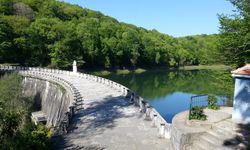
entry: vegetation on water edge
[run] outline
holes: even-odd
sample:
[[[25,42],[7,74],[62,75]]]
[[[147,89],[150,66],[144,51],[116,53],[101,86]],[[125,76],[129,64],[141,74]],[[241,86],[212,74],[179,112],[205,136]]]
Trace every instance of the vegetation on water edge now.
[[[149,70],[147,70],[142,68],[138,68],[134,70],[123,69],[111,70],[92,71],[87,71],[91,74],[93,74],[99,76],[107,76],[112,74],[123,75],[129,74],[131,73],[140,74],[145,72]]]
[[[51,145],[52,130],[47,128],[43,125],[35,126],[31,121],[30,117],[32,110],[33,102],[32,98],[24,97],[22,93],[22,84],[21,86],[22,78],[19,74],[8,74],[0,77],[0,149],[26,150],[32,150],[34,149],[39,150],[50,149],[52,144]]]
[[[139,74],[147,72],[163,72],[167,71],[182,70],[186,70],[190,71],[195,70],[218,70],[222,71],[227,70],[232,70],[232,68],[231,66],[223,65],[200,65],[198,66],[186,66],[177,68],[159,67],[154,67],[142,68],[138,68],[134,70],[130,70],[126,69],[122,70],[121,69],[113,70],[115,69],[103,70],[88,70],[87,72],[91,74],[93,74],[99,76],[108,76],[112,74],[128,74],[130,73]],[[84,70],[83,72],[85,72]]]
[[[217,99],[215,95],[210,95],[212,94],[208,95],[208,107],[209,109],[218,110],[219,108],[219,106],[217,104]]]
[[[179,68],[179,69],[188,70],[232,70],[232,67],[227,65],[219,64],[217,65],[203,65],[189,66],[184,66]]]

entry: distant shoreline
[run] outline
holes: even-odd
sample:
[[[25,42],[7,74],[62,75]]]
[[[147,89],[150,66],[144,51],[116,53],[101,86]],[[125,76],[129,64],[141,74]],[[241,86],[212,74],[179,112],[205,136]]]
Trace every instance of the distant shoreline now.
[[[99,68],[95,69],[79,69],[79,72],[84,72],[95,75],[100,76],[106,76],[111,74],[124,75],[133,73],[135,74],[139,74],[147,72],[152,72],[167,71],[184,70],[222,70],[233,70],[233,67],[232,67],[228,65],[218,64],[214,64],[216,65],[200,65],[184,66],[177,68],[173,68],[165,67],[161,66],[155,67],[136,68],[135,70],[129,69],[103,69]],[[1,65],[10,65],[19,66],[19,64],[11,64],[5,63],[7,64],[0,64]]]
[[[138,68],[134,70],[126,69],[112,69],[108,70],[104,69],[90,70],[83,70],[85,73],[85,71],[91,74],[93,74],[99,76],[106,76],[111,74],[115,74],[122,75],[133,73],[136,74],[140,74],[145,72],[158,71],[165,71],[182,70],[217,70],[232,70],[232,67],[230,66],[219,64],[215,65],[205,65],[189,66],[185,66],[177,68],[160,67],[142,68]]]

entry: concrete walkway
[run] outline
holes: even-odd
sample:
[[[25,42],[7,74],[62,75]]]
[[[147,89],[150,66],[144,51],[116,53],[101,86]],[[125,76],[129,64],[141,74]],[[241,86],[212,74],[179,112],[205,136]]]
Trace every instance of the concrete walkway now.
[[[151,122],[144,119],[145,118],[142,113],[140,113],[138,108],[128,102],[122,94],[122,93],[106,85],[75,76],[70,76],[62,74],[53,74],[68,81],[74,85],[80,92],[84,100],[84,109],[76,115],[70,128],[70,133],[67,134],[60,139],[57,145],[57,149],[75,149],[102,150],[102,149],[113,150],[172,150],[171,145],[169,140],[159,138],[157,134],[157,128],[152,127]]]

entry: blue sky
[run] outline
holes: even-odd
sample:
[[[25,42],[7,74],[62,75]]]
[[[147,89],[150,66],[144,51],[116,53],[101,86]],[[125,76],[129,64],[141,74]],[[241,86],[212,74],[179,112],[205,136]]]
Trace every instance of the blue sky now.
[[[162,33],[165,33],[176,37],[189,35],[200,34],[207,34],[218,33],[219,25],[217,14],[232,14],[232,10],[235,10],[231,3],[226,0],[64,0],[73,4],[77,4],[83,7],[102,12],[104,14],[115,18],[119,21],[132,24],[149,29],[155,29]]]

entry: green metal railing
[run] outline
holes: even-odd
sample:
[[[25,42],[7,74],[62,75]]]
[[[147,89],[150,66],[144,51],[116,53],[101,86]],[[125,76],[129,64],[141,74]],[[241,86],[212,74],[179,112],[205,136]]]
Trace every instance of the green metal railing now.
[[[190,100],[189,111],[189,121],[191,118],[191,116],[190,116],[192,109],[193,108],[197,106],[200,107],[206,107],[208,106],[209,96],[210,95],[205,94],[204,95],[200,95],[192,96]],[[227,102],[231,102],[229,101],[230,97],[226,96],[224,97],[216,97],[217,101],[218,102],[216,102],[218,106],[228,106]]]
[[[191,118],[191,114],[192,108],[197,106],[202,107],[204,107],[208,106],[208,95],[195,95],[197,96],[192,96],[190,100],[189,113],[189,121]]]

